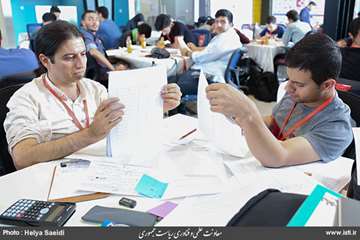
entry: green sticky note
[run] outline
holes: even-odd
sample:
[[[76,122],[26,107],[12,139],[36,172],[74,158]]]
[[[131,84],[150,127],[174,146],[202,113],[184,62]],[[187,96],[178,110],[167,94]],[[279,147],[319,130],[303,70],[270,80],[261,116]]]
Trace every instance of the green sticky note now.
[[[161,198],[166,190],[168,183],[164,183],[152,177],[145,174],[144,174],[138,183],[135,189],[139,194],[152,198]]]

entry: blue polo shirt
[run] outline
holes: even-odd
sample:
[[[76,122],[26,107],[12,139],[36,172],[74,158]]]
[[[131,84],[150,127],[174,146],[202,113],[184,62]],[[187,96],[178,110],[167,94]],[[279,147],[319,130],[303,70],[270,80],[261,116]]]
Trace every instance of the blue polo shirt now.
[[[300,21],[305,22],[310,24],[310,20],[311,16],[310,13],[310,9],[307,7],[306,7],[301,10],[299,16],[300,14],[299,18],[300,16]]]
[[[122,34],[120,31],[119,27],[111,20],[106,20],[102,21],[96,34],[102,41],[104,46],[106,50],[118,48],[120,39]]]
[[[21,73],[28,72],[36,70],[39,66],[38,61],[35,55],[31,50],[27,49],[8,49],[0,48],[0,78],[7,76],[16,74]]]

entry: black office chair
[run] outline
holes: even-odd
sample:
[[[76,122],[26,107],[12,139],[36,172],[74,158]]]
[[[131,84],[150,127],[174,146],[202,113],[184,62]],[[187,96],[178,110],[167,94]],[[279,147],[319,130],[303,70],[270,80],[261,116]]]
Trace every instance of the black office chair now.
[[[34,70],[29,72],[17,73],[17,74],[6,76],[2,78],[0,78],[0,89],[3,88],[14,85],[23,84],[27,83],[33,80],[33,78],[37,77],[37,75]]]
[[[7,114],[9,110],[6,105],[11,97],[17,90],[23,86],[23,84],[17,84],[0,89],[0,125],[1,123],[0,130],[0,176],[10,173],[16,170],[12,158],[9,153],[8,150],[8,145],[6,137],[6,135],[3,124],[5,120]]]
[[[339,91],[338,92],[339,97],[343,100],[343,102],[349,106],[351,110],[351,115],[352,119],[356,122],[356,126],[359,127],[360,125],[360,95],[357,95],[351,92]],[[360,188],[357,184],[357,177],[356,162],[355,160],[352,167],[351,178],[347,194],[348,197],[360,200]],[[354,139],[342,156],[347,157],[356,160],[356,152]]]

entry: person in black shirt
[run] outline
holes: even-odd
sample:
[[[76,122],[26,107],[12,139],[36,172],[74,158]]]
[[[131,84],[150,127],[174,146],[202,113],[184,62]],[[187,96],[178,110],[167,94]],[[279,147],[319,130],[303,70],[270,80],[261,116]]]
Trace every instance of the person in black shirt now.
[[[180,46],[183,46],[190,42],[195,43],[196,43],[196,40],[193,34],[183,23],[175,21],[172,21],[169,15],[163,14],[159,14],[161,15],[158,15],[155,21],[155,28],[157,31],[161,31],[162,33],[161,37],[164,37],[164,40],[168,40],[171,42],[172,46],[176,48],[180,48]]]
[[[349,34],[352,40],[352,41],[351,45],[347,47],[341,48],[342,58],[342,66],[340,76],[341,78],[345,78],[347,79],[360,81],[360,70],[359,72],[360,64],[360,18],[355,18],[351,23],[349,27]]]
[[[136,44],[140,43],[140,38],[143,37],[146,39],[151,37],[151,34],[152,30],[150,25],[146,23],[143,23],[138,26],[138,27],[131,30],[127,31],[121,36],[119,44],[119,47],[126,47],[126,41],[128,37],[130,37],[132,42],[132,44]]]

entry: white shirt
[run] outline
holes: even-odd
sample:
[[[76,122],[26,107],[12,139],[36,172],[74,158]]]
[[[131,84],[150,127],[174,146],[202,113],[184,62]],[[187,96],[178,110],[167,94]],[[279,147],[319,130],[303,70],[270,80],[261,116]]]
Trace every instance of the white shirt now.
[[[294,44],[295,44],[303,38],[306,34],[307,33],[311,31],[311,26],[307,23],[306,23],[299,21],[289,23],[286,30],[282,38],[282,40],[285,46],[289,46],[289,42],[291,42]]]
[[[30,138],[36,139],[38,143],[54,140],[78,131],[80,129],[76,126],[63,105],[44,85],[41,76],[26,84],[13,94],[7,105],[9,111],[4,122],[4,127],[10,152],[17,143],[25,139]],[[92,80],[84,78],[79,81],[80,96],[74,101],[69,98],[58,88],[49,81],[46,76],[46,80],[50,87],[54,89],[57,94],[63,98],[65,103],[69,106],[83,127],[85,127],[86,121],[86,115],[84,111],[84,104],[83,100],[86,99],[91,123],[99,104],[104,100],[108,98],[108,93],[104,86]]]
[[[209,43],[204,50],[192,53],[192,59],[195,64],[191,67],[194,69],[202,69],[206,73],[224,77],[225,71],[232,53],[238,48],[243,47],[236,32],[233,28],[229,28],[228,30],[215,36]]]

